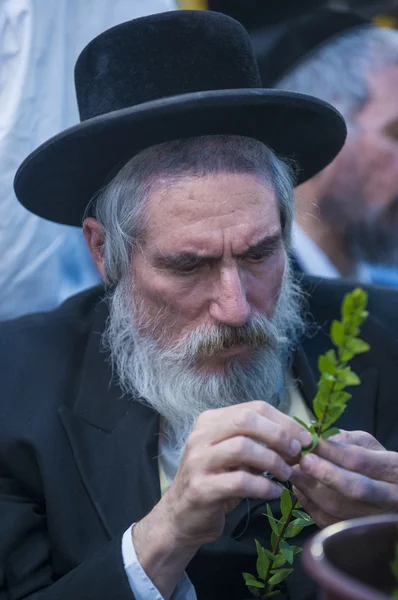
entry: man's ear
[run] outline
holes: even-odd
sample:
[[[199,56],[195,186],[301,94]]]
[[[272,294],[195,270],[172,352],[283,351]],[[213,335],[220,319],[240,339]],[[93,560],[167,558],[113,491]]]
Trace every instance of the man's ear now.
[[[105,233],[103,228],[99,221],[91,217],[87,217],[83,223],[83,231],[94,262],[103,280],[107,284],[109,284],[106,274],[104,252]]]

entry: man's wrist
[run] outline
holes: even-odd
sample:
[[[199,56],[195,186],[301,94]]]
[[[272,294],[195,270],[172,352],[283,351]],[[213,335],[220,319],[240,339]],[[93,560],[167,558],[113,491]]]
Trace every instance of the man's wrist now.
[[[164,519],[160,519],[155,509],[139,522],[135,524],[131,531],[133,543],[137,557],[146,574],[166,600],[170,598],[177,584],[183,575],[186,567],[195,554],[198,548],[192,548],[179,544],[176,537],[169,528]]]

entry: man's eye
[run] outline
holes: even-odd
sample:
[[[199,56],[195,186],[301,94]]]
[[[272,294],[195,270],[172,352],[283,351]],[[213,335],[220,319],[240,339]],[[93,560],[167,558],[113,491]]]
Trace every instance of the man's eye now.
[[[250,253],[246,255],[246,259],[252,262],[260,262],[266,259],[271,253],[269,252],[262,252],[260,253]]]
[[[200,263],[193,263],[191,264],[181,265],[174,269],[177,274],[182,275],[187,275],[196,272],[201,267]]]

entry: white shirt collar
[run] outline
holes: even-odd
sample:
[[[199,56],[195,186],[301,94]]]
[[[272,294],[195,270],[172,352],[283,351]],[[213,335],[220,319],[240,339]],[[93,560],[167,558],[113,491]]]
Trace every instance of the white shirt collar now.
[[[305,273],[309,275],[333,279],[341,277],[341,275],[335,266],[330,260],[325,253],[304,231],[297,223],[294,223],[292,233],[293,248],[295,257],[299,265]],[[366,264],[360,263],[357,268],[356,273],[349,279],[355,279],[364,283],[371,283],[371,274]]]

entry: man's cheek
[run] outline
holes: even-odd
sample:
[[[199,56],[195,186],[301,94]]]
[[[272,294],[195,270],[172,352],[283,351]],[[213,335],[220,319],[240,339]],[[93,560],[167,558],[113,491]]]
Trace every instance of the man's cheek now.
[[[396,153],[391,152],[390,149],[379,148],[373,149],[373,154],[368,157],[364,157],[363,181],[364,201],[369,209],[378,209],[385,208],[396,195],[398,190],[398,167]]]
[[[251,277],[248,293],[248,298],[255,310],[266,315],[269,319],[273,316],[282,288],[286,262],[284,255],[272,257],[265,263],[255,277]]]

